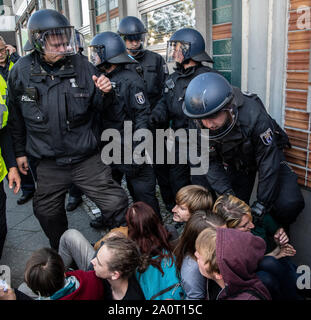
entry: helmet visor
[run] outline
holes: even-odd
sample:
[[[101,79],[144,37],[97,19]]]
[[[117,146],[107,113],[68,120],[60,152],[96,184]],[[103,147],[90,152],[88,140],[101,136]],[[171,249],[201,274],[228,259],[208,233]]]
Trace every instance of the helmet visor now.
[[[105,55],[105,46],[90,46],[88,49],[88,53],[89,61],[96,67],[106,62]]]
[[[35,48],[45,54],[62,55],[73,55],[77,53],[77,49],[75,33],[73,27],[65,27],[61,28],[53,29],[43,32],[39,32],[34,34],[35,39]]]
[[[189,57],[190,48],[191,44],[187,42],[173,41],[168,41],[167,47],[166,62],[169,63],[173,63],[177,62],[178,63],[182,63],[183,61]]]

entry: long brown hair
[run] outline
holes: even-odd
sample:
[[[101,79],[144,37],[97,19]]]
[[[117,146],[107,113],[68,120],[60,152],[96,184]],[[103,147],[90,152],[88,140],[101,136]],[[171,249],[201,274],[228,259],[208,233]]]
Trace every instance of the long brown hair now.
[[[136,202],[127,210],[126,217],[128,228],[128,237],[137,243],[142,255],[148,256],[150,264],[159,269],[163,275],[163,272],[161,265],[162,258],[170,258],[173,264],[174,259],[169,242],[169,234],[158,216],[150,206],[143,202]]]
[[[221,227],[225,225],[225,221],[220,217],[214,214],[210,210],[206,211],[200,210],[202,211],[195,212],[190,218],[186,224],[182,234],[174,251],[176,258],[176,265],[179,272],[180,272],[183,261],[186,255],[190,255],[190,257],[194,258],[195,248],[195,243],[197,238],[201,231],[207,228],[214,228]]]

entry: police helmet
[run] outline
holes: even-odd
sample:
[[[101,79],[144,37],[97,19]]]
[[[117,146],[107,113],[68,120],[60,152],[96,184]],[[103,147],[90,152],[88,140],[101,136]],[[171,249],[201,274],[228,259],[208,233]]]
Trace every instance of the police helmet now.
[[[200,127],[202,127],[202,123],[200,119],[216,118],[220,111],[227,111],[229,116],[227,120],[221,128],[217,130],[210,130],[210,139],[220,139],[231,131],[237,120],[238,112],[235,105],[233,88],[227,80],[220,74],[213,72],[207,72],[199,75],[192,79],[187,88],[184,101],[182,108],[185,115],[188,117],[196,120]]]
[[[76,41],[74,29],[70,24],[66,17],[57,11],[49,9],[44,9],[33,13],[29,19],[27,27],[28,33],[28,39],[32,47],[37,51],[41,53],[47,53],[65,55],[77,54],[76,45]]]
[[[94,66],[99,67],[106,63],[115,64],[133,63],[137,63],[136,60],[129,56],[124,43],[119,35],[111,31],[107,31],[99,34],[94,37],[91,42],[89,48],[89,59]]]
[[[205,51],[205,43],[204,39],[201,34],[197,30],[190,28],[182,28],[174,33],[171,37],[167,44],[167,53],[166,57],[168,63],[172,62],[176,62],[176,54],[181,53],[183,57],[182,63],[187,61],[191,59],[197,62],[203,61],[213,63],[213,61],[209,55]]]
[[[121,20],[117,31],[124,41],[126,40],[133,41],[140,41],[141,43],[139,48],[134,50],[129,48],[127,49],[133,52],[137,52],[142,51],[144,46],[144,42],[146,41],[146,36],[147,30],[141,20],[134,16],[129,16],[125,17]]]
[[[77,30],[75,29],[76,42],[78,50],[76,51],[79,51],[81,53],[84,51],[85,47],[85,39],[83,34]]]

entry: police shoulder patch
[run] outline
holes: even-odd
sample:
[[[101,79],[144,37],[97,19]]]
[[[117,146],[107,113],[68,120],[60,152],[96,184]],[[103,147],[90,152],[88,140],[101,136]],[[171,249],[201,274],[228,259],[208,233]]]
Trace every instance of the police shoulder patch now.
[[[265,145],[270,145],[272,143],[273,139],[273,134],[271,128],[268,128],[266,131],[261,134],[260,133],[260,137],[262,141]]]
[[[146,102],[143,92],[138,92],[140,93],[135,94],[135,98],[138,104],[142,105],[143,104]]]

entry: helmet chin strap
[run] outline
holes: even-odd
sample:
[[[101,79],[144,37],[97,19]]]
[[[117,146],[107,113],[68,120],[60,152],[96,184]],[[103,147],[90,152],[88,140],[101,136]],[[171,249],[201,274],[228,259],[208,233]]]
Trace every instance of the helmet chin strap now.
[[[143,51],[144,49],[142,43],[141,43],[138,49],[133,49],[127,48],[127,50],[134,53],[138,53]]]
[[[234,127],[237,121],[238,115],[238,111],[235,105],[229,109],[225,110],[228,112],[229,116],[228,118],[222,127],[214,131],[209,130],[211,131],[210,132],[209,139],[213,141],[214,139],[215,141],[221,139],[229,133]]]

